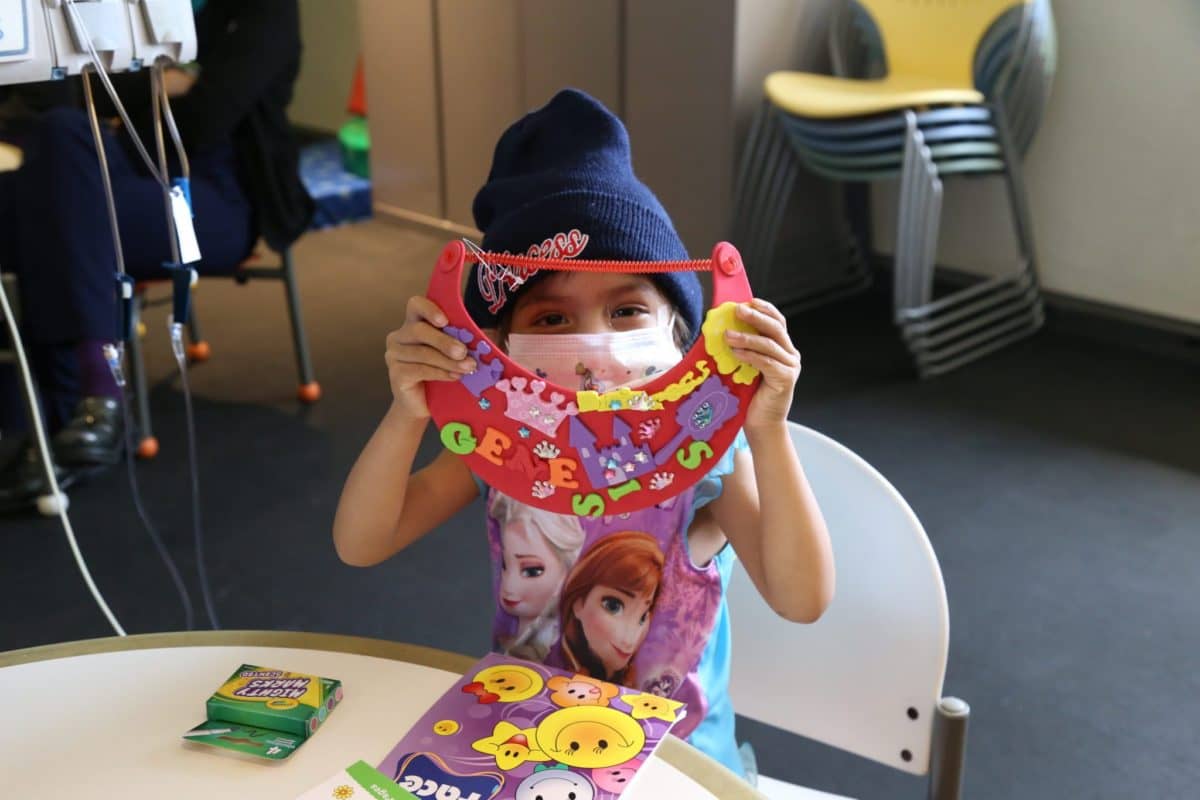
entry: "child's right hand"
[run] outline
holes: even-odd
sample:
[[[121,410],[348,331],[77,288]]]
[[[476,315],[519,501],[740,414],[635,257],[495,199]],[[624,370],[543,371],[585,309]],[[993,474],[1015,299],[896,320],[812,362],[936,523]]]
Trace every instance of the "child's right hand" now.
[[[385,357],[395,406],[404,414],[414,419],[427,419],[430,415],[425,397],[424,382],[429,380],[454,381],[475,370],[476,364],[469,356],[464,343],[439,330],[448,324],[448,319],[434,302],[423,296],[413,296],[407,304],[405,321],[402,327],[388,335]]]

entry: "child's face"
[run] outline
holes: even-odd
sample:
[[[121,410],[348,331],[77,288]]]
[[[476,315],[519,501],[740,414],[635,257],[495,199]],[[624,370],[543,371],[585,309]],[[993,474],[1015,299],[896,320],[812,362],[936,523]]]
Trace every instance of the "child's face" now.
[[[610,675],[626,667],[644,640],[648,630],[653,593],[635,594],[623,589],[596,584],[583,599],[576,602],[573,611],[581,625],[590,650],[601,662]]]
[[[557,272],[544,278],[520,295],[514,307],[508,331],[519,334],[593,334],[649,328],[669,324],[673,306],[649,278],[637,275],[599,273]]]
[[[565,566],[541,533],[517,521],[501,532],[502,553],[500,587],[500,602],[505,611],[521,619],[536,618],[558,594],[565,576]]]

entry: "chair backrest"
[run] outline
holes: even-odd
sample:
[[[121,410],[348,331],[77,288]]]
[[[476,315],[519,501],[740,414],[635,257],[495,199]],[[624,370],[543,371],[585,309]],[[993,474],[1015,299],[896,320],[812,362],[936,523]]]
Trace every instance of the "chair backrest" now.
[[[789,422],[790,435],[826,519],[833,547],[837,574],[835,597],[823,617],[812,625],[794,625],[777,616],[761,598],[740,565],[735,567],[728,593],[733,633],[731,693],[736,710],[745,716],[917,775],[927,773],[935,709],[940,699],[948,649],[948,610],[940,568],[921,524],[895,488],[866,462],[831,438]]]
[[[1024,5],[1025,0],[904,0],[857,0],[873,19],[879,31],[886,57],[889,74],[924,77],[943,81],[946,88],[974,88],[974,58],[979,43],[992,24],[1006,11],[1014,6]]]

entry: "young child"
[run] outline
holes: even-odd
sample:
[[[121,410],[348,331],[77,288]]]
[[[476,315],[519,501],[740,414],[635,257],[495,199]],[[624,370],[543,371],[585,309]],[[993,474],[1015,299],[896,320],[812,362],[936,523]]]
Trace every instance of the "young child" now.
[[[585,534],[552,613],[559,627],[544,662],[689,703],[689,712],[676,731],[706,753],[742,774],[729,695],[730,625],[724,596],[735,552],[763,597],[776,612],[792,621],[813,622],[833,597],[834,571],[826,526],[788,437],[786,421],[801,363],[780,312],[762,299],[740,305],[736,316],[757,332],[725,334],[734,354],[763,373],[738,438],[712,471],[695,486],[652,508],[613,517],[569,518]],[[621,260],[679,260],[688,256],[659,201],[633,174],[627,133],[619,120],[589,96],[568,89],[510,127],[497,144],[490,176],[474,201],[474,215],[486,250],[546,257]],[[568,387],[637,385],[679,362],[699,331],[704,311],[700,283],[692,271],[646,275],[545,271],[522,275],[475,265],[466,285],[465,305],[476,321],[518,363]],[[536,623],[503,608],[510,515],[497,512],[516,502],[477,482],[461,458],[443,451],[431,464],[412,472],[414,457],[430,416],[423,383],[457,379],[475,368],[461,342],[441,331],[448,319],[427,297],[412,297],[403,326],[388,336],[386,357],[394,401],[355,465],[344,488],[334,524],[334,544],[345,563],[366,566],[382,562],[440,525],[482,493],[489,497],[487,522],[498,600],[494,646],[499,649]],[[552,513],[531,508],[527,520]]]

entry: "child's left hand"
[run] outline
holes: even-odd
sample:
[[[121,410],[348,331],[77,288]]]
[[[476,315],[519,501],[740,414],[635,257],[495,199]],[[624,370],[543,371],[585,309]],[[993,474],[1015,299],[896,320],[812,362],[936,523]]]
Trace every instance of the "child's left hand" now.
[[[755,297],[751,302],[739,304],[736,310],[737,319],[754,328],[758,334],[745,333],[731,329],[726,331],[727,342],[737,358],[759,369],[762,375],[762,382],[750,405],[743,427],[748,430],[773,426],[786,422],[791,405],[795,385],[801,370],[801,356],[790,339],[787,329],[786,319],[776,307],[764,300]]]

